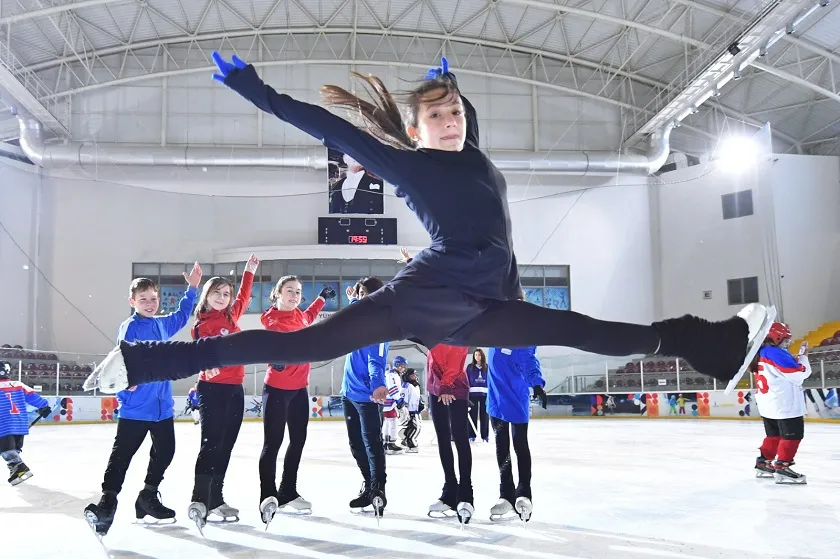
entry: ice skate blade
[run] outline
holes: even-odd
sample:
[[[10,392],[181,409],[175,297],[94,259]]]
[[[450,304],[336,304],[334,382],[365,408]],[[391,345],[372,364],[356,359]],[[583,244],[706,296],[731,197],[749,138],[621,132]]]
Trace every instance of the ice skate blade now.
[[[29,471],[17,477],[13,480],[10,483],[11,486],[16,486],[31,478],[33,475],[31,471]]]
[[[288,506],[284,506],[276,512],[288,516],[308,516],[312,514],[312,509],[297,509]]]
[[[434,519],[442,519],[457,518],[457,512],[451,509],[446,511],[428,511],[427,514],[428,517]]]
[[[774,474],[767,472],[756,471],[755,473],[755,477],[760,479],[773,478],[774,478]]]
[[[507,522],[518,519],[518,515],[514,514],[516,512],[511,510],[502,515],[494,514],[489,515],[492,522]]]
[[[148,526],[158,526],[169,525],[177,523],[177,519],[175,518],[157,519],[148,515],[147,515],[142,518],[135,519],[134,524]]]
[[[776,317],[777,309],[773,306],[768,308],[756,303],[752,303],[744,308],[736,314],[747,322],[749,329],[749,343],[752,344],[748,351],[744,362],[739,370],[736,374],[730,381],[724,391],[724,394],[729,394],[737,385],[743,377],[754,358],[760,349],[763,342],[769,332]]]
[[[775,483],[782,485],[803,485],[807,484],[807,478],[804,474],[799,478],[792,478],[785,476],[779,475],[775,475]]]
[[[220,525],[236,523],[240,521],[239,515],[234,515],[232,516],[216,518],[210,517],[206,518],[206,523],[211,524],[215,524]]]

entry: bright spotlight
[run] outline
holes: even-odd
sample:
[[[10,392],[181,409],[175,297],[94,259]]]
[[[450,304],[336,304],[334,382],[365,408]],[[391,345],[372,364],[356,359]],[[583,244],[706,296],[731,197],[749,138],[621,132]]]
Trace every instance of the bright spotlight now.
[[[718,161],[718,166],[725,171],[736,174],[755,167],[759,155],[757,143],[751,138],[742,136],[732,136],[722,140],[717,150],[716,158]]]

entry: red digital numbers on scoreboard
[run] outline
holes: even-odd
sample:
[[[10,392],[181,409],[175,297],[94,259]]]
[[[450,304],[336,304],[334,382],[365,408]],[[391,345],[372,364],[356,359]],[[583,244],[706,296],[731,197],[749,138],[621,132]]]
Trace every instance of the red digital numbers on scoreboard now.
[[[357,235],[355,236],[349,236],[349,243],[352,244],[367,244],[368,242],[368,236]]]

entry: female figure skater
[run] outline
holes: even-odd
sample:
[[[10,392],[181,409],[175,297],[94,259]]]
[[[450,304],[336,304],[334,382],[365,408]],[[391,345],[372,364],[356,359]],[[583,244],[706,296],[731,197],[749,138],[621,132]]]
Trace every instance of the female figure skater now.
[[[364,480],[364,484],[358,496],[349,502],[350,509],[359,510],[371,506],[378,517],[382,515],[387,502],[385,495],[386,469],[385,450],[382,440],[382,406],[388,397],[385,377],[386,373],[389,342],[383,342],[353,351],[346,358],[341,390],[344,413],[351,453],[356,461]],[[382,281],[374,277],[361,279],[354,287],[348,287],[346,293],[351,304],[355,304],[383,286]]]
[[[216,515],[224,521],[238,520],[239,510],[225,503],[223,496],[223,486],[233,447],[238,437],[244,413],[244,388],[245,368],[240,364],[201,371],[196,388],[201,428],[201,444],[195,467],[195,481],[191,504],[188,510],[188,515],[202,532],[209,513]],[[192,336],[194,340],[211,336],[224,336],[240,331],[238,322],[250,303],[254,274],[259,264],[257,257],[253,254],[248,258],[236,298],[232,297],[234,286],[227,278],[213,277],[205,283],[196,307],[196,319],[192,329]]]
[[[259,461],[260,485],[261,489],[260,510],[264,523],[269,524],[277,510],[289,505],[298,514],[310,514],[312,505],[298,494],[296,486],[298,470],[307,434],[309,411],[308,387],[310,368],[309,362],[293,361],[297,364],[278,363],[273,360],[265,360],[269,365],[266,373],[263,395],[264,444]],[[302,284],[296,276],[284,276],[279,280],[270,296],[272,306],[263,313],[261,320],[266,330],[261,333],[291,332],[307,328],[314,322],[327,300],[334,298],[337,293],[326,285],[304,312],[297,308],[301,302]],[[284,460],[283,472],[279,488],[275,487],[277,458],[288,425],[289,443]],[[322,343],[331,344],[333,340],[323,339]]]
[[[788,351],[791,341],[791,333],[786,324],[777,322],[773,324],[756,361],[753,366],[755,385],[755,400],[764,423],[766,436],[760,448],[760,454],[755,463],[756,477],[775,477],[776,483],[806,484],[806,476],[791,470],[798,447],[804,436],[805,401],[801,394],[803,382],[812,372],[806,352],[808,343],[803,343],[797,358]]]
[[[544,308],[519,300],[520,286],[504,177],[479,147],[476,111],[461,94],[446,62],[408,95],[405,120],[395,99],[376,76],[358,76],[375,96],[373,104],[337,86],[324,86],[325,104],[345,109],[365,121],[365,131],[320,107],[295,100],[265,85],[253,67],[234,56],[232,64],[216,53],[212,54],[220,73],[213,76],[260,108],[320,139],[325,145],[349,154],[367,169],[390,183],[422,222],[431,238],[431,246],[422,251],[381,289],[310,328],[290,333],[251,331],[193,342],[121,343],[98,366],[85,383],[85,390],[99,389],[106,393],[156,380],[185,378],[202,370],[233,364],[267,363],[288,364],[332,359],[377,343],[403,339],[419,340],[428,348],[444,342],[448,345],[494,347],[566,346],[604,355],[656,354],[688,359],[697,371],[724,381],[741,377],[771,325],[775,311],[753,303],[728,320],[714,323],[690,315],[646,325],[602,321],[574,312]]]
[[[471,476],[472,458],[468,435],[468,414],[469,386],[465,369],[468,348],[439,344],[429,350],[427,362],[427,390],[429,394],[430,413],[438,442],[439,457],[444,471],[445,481],[440,498],[429,507],[428,515],[433,518],[442,518],[450,511],[455,510],[461,523],[468,524],[474,512]],[[454,458],[450,441],[454,442],[458,455],[459,476],[455,474]]]
[[[469,398],[471,405],[469,412],[472,422],[469,427],[470,433],[470,442],[474,442],[477,435],[473,429],[473,425],[479,427],[481,437],[484,442],[489,442],[489,420],[486,406],[488,389],[488,363],[484,352],[481,348],[474,350],[472,361],[467,367],[467,372],[470,388]]]
[[[530,389],[533,388],[534,396],[539,398],[543,408],[547,408],[547,397],[543,389],[545,382],[542,376],[540,364],[536,356],[536,347],[524,348],[490,348],[488,357],[490,370],[488,380],[487,407],[494,433],[497,460],[500,474],[500,499],[491,509],[491,520],[496,520],[514,510],[525,523],[529,520],[532,512],[531,473],[531,457],[527,435],[530,412]],[[511,438],[516,455],[519,478],[518,486],[514,486],[510,448]]]

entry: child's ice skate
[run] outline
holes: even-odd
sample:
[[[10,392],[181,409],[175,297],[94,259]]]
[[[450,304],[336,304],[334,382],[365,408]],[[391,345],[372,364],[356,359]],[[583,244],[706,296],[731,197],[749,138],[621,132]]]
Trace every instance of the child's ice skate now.
[[[223,502],[221,505],[211,510],[210,514],[220,517],[222,520],[213,520],[216,522],[226,523],[239,521],[239,510]]]
[[[494,506],[490,510],[490,520],[493,521],[508,520],[512,517],[506,515],[514,511],[514,507],[508,499],[500,498]]]
[[[523,523],[523,528],[530,519],[532,512],[533,507],[532,502],[529,498],[525,497],[517,497],[514,507],[518,515]]]
[[[91,504],[86,507],[84,511],[84,517],[94,532],[101,543],[103,538],[108,532],[113,522],[117,506],[117,499],[115,494],[109,492],[103,494],[98,504]]]
[[[372,509],[368,509],[371,505],[371,501],[367,484],[364,484],[361,489],[357,497],[356,497],[349,502],[349,506],[352,512],[359,513],[372,512]]]
[[[175,511],[166,507],[161,503],[158,492],[156,487],[148,486],[139,492],[139,494],[135,503],[135,511],[137,520],[144,520],[148,515],[157,521],[166,520],[170,520],[175,521]]]
[[[32,473],[26,465],[26,464],[21,461],[9,466],[10,472],[10,476],[7,482],[14,486],[18,485],[21,483],[32,477]]]
[[[94,370],[83,383],[83,391],[91,391],[97,388],[101,393],[114,394],[129,387],[128,382],[127,371],[120,346],[118,345],[96,366]]]
[[[447,504],[440,500],[437,501],[429,506],[428,513],[428,517],[432,518],[437,519],[447,518],[453,515],[449,513],[453,513],[455,512],[450,505]]]
[[[192,502],[188,508],[188,518],[194,522],[201,535],[203,536],[203,529],[207,522],[207,509],[205,504],[200,502]]]
[[[265,530],[267,531],[269,526],[275,515],[279,507],[277,497],[271,496],[266,498],[260,503],[259,508],[262,520],[265,525]]]
[[[310,515],[312,512],[312,504],[304,499],[299,494],[296,497],[290,500],[286,500],[278,496],[279,509],[285,514],[302,515]]]
[[[774,476],[776,484],[807,484],[807,479],[805,475],[797,473],[790,469],[790,466],[795,463],[792,462],[776,461],[774,462],[775,472]]]
[[[374,514],[376,518],[378,527],[381,519],[384,514],[384,511],[387,504],[387,499],[383,490],[372,490],[370,495],[371,501],[371,505],[373,508]]]
[[[460,502],[457,506],[457,515],[463,531],[464,526],[469,523],[471,519],[474,514],[474,507],[472,503],[466,502]]]
[[[773,465],[773,459],[764,459],[762,455],[756,458],[755,469],[755,478],[773,478],[775,473],[775,469]]]

